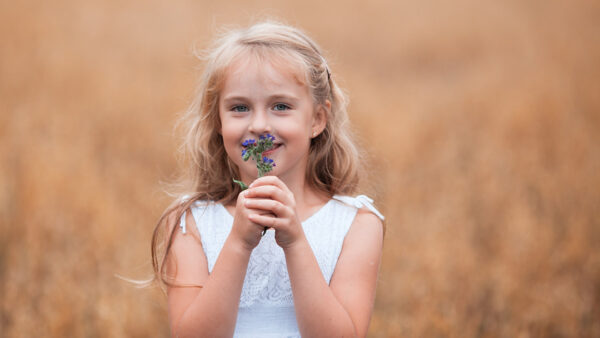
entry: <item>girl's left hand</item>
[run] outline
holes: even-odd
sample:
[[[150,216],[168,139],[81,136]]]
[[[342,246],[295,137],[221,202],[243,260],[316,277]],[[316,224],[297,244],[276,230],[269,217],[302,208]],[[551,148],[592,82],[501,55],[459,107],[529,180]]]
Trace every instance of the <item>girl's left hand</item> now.
[[[265,176],[255,180],[249,187],[245,193],[246,199],[244,203],[247,208],[263,210],[272,213],[275,217],[253,213],[248,215],[249,220],[253,222],[275,230],[275,238],[278,245],[285,249],[304,238],[304,233],[300,222],[296,212],[296,205],[293,193],[287,187],[277,176]]]

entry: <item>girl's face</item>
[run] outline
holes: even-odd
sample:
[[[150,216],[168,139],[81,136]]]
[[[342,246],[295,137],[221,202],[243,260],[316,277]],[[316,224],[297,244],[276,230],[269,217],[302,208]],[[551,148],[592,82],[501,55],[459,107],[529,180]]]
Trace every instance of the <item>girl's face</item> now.
[[[254,180],[257,176],[256,164],[251,160],[243,161],[241,155],[244,139],[258,139],[259,135],[269,133],[275,137],[274,148],[262,154],[272,159],[276,165],[269,174],[276,175],[283,179],[294,177],[304,177],[307,164],[310,140],[325,128],[325,110],[320,106],[316,108],[307,86],[298,81],[297,74],[291,67],[275,65],[269,62],[260,62],[253,58],[241,58],[232,64],[225,79],[219,100],[219,114],[221,122],[221,133],[226,151],[229,157],[240,169],[241,179],[247,182]]]

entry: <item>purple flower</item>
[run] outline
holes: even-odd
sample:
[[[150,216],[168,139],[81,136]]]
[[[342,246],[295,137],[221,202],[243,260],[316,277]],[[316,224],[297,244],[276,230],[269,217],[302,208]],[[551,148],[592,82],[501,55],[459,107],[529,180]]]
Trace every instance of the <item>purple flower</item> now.
[[[242,144],[242,146],[246,147],[255,146],[257,145],[256,141],[253,139],[249,139],[245,140]]]
[[[274,136],[268,133],[259,135],[258,143],[255,139],[247,139],[242,144],[243,147],[241,155],[243,160],[246,161],[251,158],[255,161],[258,172],[258,177],[261,177],[268,172],[272,170],[275,165],[274,161],[266,156],[262,156],[263,152],[267,151],[273,147]],[[240,181],[236,181],[244,189],[245,185],[241,185]]]
[[[266,156],[262,156],[263,152],[272,148],[275,137],[268,133],[265,135],[259,135],[258,143],[253,139],[247,139],[242,144],[243,147],[241,155],[243,160],[246,161],[250,158],[254,159],[258,172],[258,177],[262,177],[266,173],[272,170],[275,165],[274,161]],[[234,182],[238,184],[243,191],[248,188],[244,182],[233,179]],[[266,226],[262,233],[263,236],[266,232]]]

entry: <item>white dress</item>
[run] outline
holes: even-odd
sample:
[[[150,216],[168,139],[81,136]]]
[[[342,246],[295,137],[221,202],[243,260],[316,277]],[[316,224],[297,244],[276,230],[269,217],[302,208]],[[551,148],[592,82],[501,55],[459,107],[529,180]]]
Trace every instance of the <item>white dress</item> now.
[[[292,291],[283,250],[277,244],[274,237],[275,230],[268,230],[251,254],[242,290],[234,335],[234,337],[300,337],[295,315]],[[359,208],[366,207],[382,219],[384,217],[372,206],[372,200],[363,195],[353,197],[336,195],[314,214],[302,223],[303,230],[312,249],[324,278],[329,283],[341,251],[343,242]],[[209,273],[211,272],[233,224],[233,217],[221,203],[197,201],[190,207],[199,232],[204,252],[207,260]],[[181,219],[180,227],[185,235],[186,231],[185,213]]]

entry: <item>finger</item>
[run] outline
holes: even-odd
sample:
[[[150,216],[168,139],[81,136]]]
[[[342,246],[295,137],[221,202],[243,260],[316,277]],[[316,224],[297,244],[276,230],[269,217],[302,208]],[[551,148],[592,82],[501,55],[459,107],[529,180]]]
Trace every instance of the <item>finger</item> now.
[[[261,226],[261,227],[272,228],[276,230],[277,230],[278,226],[280,226],[280,222],[281,222],[279,218],[271,217],[263,215],[255,214],[249,214],[248,217],[250,221]]]
[[[251,210],[256,210],[260,211],[259,214],[265,214],[265,210],[273,214],[277,217],[285,217],[289,216],[289,210],[285,205],[278,201],[271,199],[247,199],[243,202],[245,207]]]
[[[275,215],[267,211],[268,212],[262,211],[264,210],[252,209],[247,209],[251,212],[246,216],[250,223],[250,226],[257,232],[263,233],[267,227],[264,226],[260,223],[255,222],[255,221],[249,216],[254,215],[266,218],[275,218]]]
[[[290,195],[278,187],[273,185],[262,185],[251,188],[249,188],[245,196],[247,198],[267,198],[275,200],[285,204],[289,204],[291,202]]]
[[[253,181],[249,187],[256,187],[266,185],[273,185],[278,187],[287,193],[288,192],[292,192],[288,189],[287,185],[276,176],[270,175],[266,176],[265,176],[258,178],[254,181]]]
[[[245,202],[254,200],[255,199],[246,198],[246,196],[243,196],[247,193],[247,189],[246,191],[244,191],[238,196],[237,208],[241,208],[245,209],[245,213],[247,214],[252,213],[270,215],[275,216],[270,210],[263,208],[254,208],[251,203],[248,204]],[[255,204],[255,205],[260,206],[259,204]]]

